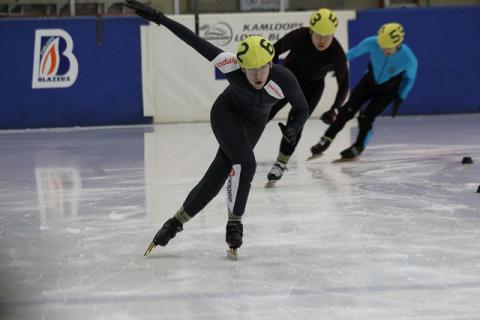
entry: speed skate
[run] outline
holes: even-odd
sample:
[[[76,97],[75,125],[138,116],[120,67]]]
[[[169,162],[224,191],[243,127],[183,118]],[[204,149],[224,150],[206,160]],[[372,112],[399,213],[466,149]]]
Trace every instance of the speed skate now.
[[[341,158],[333,160],[332,163],[338,163],[349,162],[356,161],[360,159],[360,157],[354,157],[352,158]]]
[[[279,180],[268,180],[265,185],[265,188],[270,188],[274,187],[276,183]]]
[[[317,154],[313,154],[306,159],[306,161],[309,161],[314,160],[322,156],[323,154],[324,153],[319,153]]]
[[[234,261],[238,260],[237,248],[235,248],[229,247],[227,251],[227,257],[231,259],[232,260],[236,260]]]

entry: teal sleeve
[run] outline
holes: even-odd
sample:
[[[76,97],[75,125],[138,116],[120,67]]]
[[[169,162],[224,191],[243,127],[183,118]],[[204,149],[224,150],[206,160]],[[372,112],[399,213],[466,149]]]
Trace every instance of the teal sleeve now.
[[[399,88],[399,95],[401,99],[405,100],[407,96],[412,88],[416,78],[418,66],[418,63],[416,57],[412,54],[414,53],[410,53],[408,56],[409,62],[404,74],[402,81]]]
[[[350,49],[346,55],[348,61],[350,61],[356,58],[369,52],[371,47],[372,47],[372,41],[376,42],[376,37],[370,37],[365,39],[358,44],[354,47]]]

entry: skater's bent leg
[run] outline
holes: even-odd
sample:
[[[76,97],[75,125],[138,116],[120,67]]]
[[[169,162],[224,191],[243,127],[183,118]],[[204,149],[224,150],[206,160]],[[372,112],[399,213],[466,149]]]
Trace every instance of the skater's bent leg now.
[[[368,105],[363,112],[361,112],[358,118],[359,129],[355,145],[363,149],[366,147],[371,137],[372,133],[373,124],[377,116],[379,116],[394,99],[396,90],[395,90],[390,93],[384,94],[379,94],[373,97]]]
[[[227,204],[229,215],[226,232],[226,240],[231,249],[236,254],[236,249],[242,244],[243,230],[241,219],[245,210],[247,200],[251,185],[256,169],[256,162],[253,150],[261,135],[265,127],[266,122],[254,122],[247,119],[224,101],[219,101],[212,107],[211,114],[211,123],[214,134],[231,166],[227,184]]]
[[[243,229],[242,218],[245,208],[251,184],[256,168],[256,163],[252,151],[251,158],[247,157],[238,164],[234,164],[230,175],[227,182],[227,195],[228,217],[228,222],[226,228],[226,241],[229,247],[230,247],[229,256],[236,257],[236,249],[240,248],[243,242]]]
[[[357,111],[347,107],[348,103],[347,105],[340,109],[339,114],[337,118],[333,124],[331,124],[319,141],[319,142],[311,147],[312,156],[309,158],[312,159],[323,154],[328,148],[336,136],[343,128],[348,121],[353,118],[356,112]]]
[[[298,131],[297,136],[294,142],[289,142],[282,138],[280,143],[279,154],[283,155],[282,160],[283,164],[287,164],[288,160],[290,157],[294,152],[300,140],[302,135],[303,127]],[[295,110],[291,110],[289,113],[287,123],[288,127],[291,123],[295,121]],[[312,111],[311,109],[310,112]]]
[[[256,161],[252,150],[245,150],[244,153],[237,163],[233,165],[233,169],[227,181],[227,204],[229,211],[236,216],[242,216],[245,210],[245,208],[252,181],[256,170]]]
[[[324,89],[324,82],[322,81],[311,83],[299,83],[305,96],[307,103],[309,107],[309,116],[313,113],[320,99]],[[297,134],[295,142],[293,143],[288,142],[284,139],[281,140],[277,161],[286,165],[293,154],[302,137],[303,127],[302,127]],[[291,109],[288,115],[287,122],[287,126],[288,126],[295,121],[296,114],[294,109]]]
[[[232,154],[232,157],[240,157],[235,159],[227,183],[227,194],[228,222],[226,228],[226,241],[230,248],[229,256],[231,255],[236,256],[236,249],[242,245],[243,233],[243,225],[241,221],[246,205],[251,185],[256,169],[256,161],[252,150],[248,148],[239,148],[244,150],[238,155]]]
[[[328,139],[333,140],[336,136],[344,127],[346,123],[354,117],[357,111],[360,106],[353,105],[350,101],[349,101],[344,107],[340,108],[339,113],[334,123],[328,127],[328,128],[324,134],[324,136],[330,138]]]
[[[280,144],[279,151],[279,155],[277,159],[285,164],[287,164],[289,159],[295,151],[296,147],[298,144],[302,134],[302,130],[300,130],[297,135],[296,141],[293,143],[289,142],[284,139],[282,139]]]
[[[359,116],[358,120],[359,128],[357,138],[354,144],[359,147],[364,148],[365,148],[369,141],[371,137],[372,132],[371,132],[373,125],[374,119],[368,117],[363,113],[362,112]]]
[[[182,206],[173,217],[167,220],[155,236],[152,242],[155,245],[166,246],[171,239],[174,238],[177,233],[183,230],[183,225],[187,222],[209,203],[212,198],[216,196],[224,184],[230,170],[230,163],[221,150],[219,149],[215,158],[202,179],[190,192]],[[152,250],[152,244],[150,246],[145,254],[146,255]]]
[[[365,109],[360,115],[358,119],[359,125],[359,132],[356,141],[354,145],[358,147],[362,150],[366,147],[371,137],[373,124],[377,116],[379,116],[396,97],[400,85],[402,80],[402,74],[398,75],[379,85],[370,80],[370,86],[374,89],[369,89],[372,93],[370,102]]]
[[[213,107],[211,113],[211,122],[213,130],[221,149],[231,164],[232,169],[227,184],[228,209],[237,216],[243,215],[248,197],[252,180],[256,170],[256,162],[253,150],[254,146],[258,141],[265,127],[265,123],[261,122],[251,122],[229,105],[222,105],[220,104]]]
[[[301,137],[302,130],[300,130],[294,143],[289,142],[282,138],[280,145],[280,149],[275,163],[267,174],[267,178],[270,182],[280,180],[283,175],[283,171],[287,170],[287,164],[293,153]]]
[[[301,129],[297,134],[297,136],[294,142],[286,141],[288,140],[282,138],[280,143],[279,152],[275,163],[270,170],[267,175],[267,179],[271,182],[275,181],[280,180],[283,175],[283,173],[287,168],[287,164],[297,145],[301,137]],[[289,111],[289,116],[287,122],[288,127],[292,121],[294,121],[295,114],[293,109]]]
[[[219,192],[222,188],[232,168],[232,166],[229,160],[221,149],[218,149],[217,153],[214,159],[201,180],[190,192],[183,204],[184,211],[186,212],[189,217],[193,217],[207,205]]]
[[[339,109],[339,113],[335,121],[325,132],[324,136],[330,138],[332,141],[336,136],[344,127],[347,122],[353,118],[358,111],[371,97],[371,88],[374,84],[373,78],[372,74],[369,72],[362,77],[362,78],[352,91],[351,95],[345,105]]]

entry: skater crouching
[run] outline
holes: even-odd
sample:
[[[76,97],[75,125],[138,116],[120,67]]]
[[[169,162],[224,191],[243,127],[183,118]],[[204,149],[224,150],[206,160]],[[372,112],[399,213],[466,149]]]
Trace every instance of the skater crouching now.
[[[228,220],[226,228],[226,241],[229,247],[229,256],[236,259],[236,250],[242,245],[243,233],[242,219],[251,185],[256,169],[256,162],[253,150],[265,128],[272,106],[285,97],[296,111],[296,119],[286,126],[281,124],[281,130],[285,139],[293,142],[308,117],[308,106],[295,77],[286,67],[272,64],[275,49],[268,40],[259,36],[251,36],[240,43],[236,54],[225,52],[200,37],[184,26],[170,19],[160,12],[135,0],[126,0],[126,6],[134,10],[136,14],[165,27],[216,66],[225,76],[229,84],[213,104],[210,115],[212,130],[219,144],[218,150],[212,162],[201,180],[190,192],[181,207],[173,217],[167,220],[155,236],[145,254],[146,255],[157,245],[164,246],[183,229],[183,225],[204,208],[219,192],[228,178],[227,196]]]
[[[311,14],[308,26],[291,31],[275,43],[275,62],[280,54],[290,51],[285,59],[284,66],[291,70],[298,80],[309,107],[309,114],[313,113],[320,100],[325,88],[325,78],[329,72],[333,72],[337,82],[337,91],[335,99],[328,112],[322,114],[322,120],[328,124],[332,123],[339,108],[344,102],[349,90],[349,75],[345,53],[341,45],[334,35],[338,25],[338,19],[333,11],[323,8]],[[265,187],[270,187],[281,178],[289,160],[298,145],[301,135],[300,131],[295,142],[291,143],[282,138],[277,159],[267,176],[268,181]],[[289,102],[284,99],[274,105],[268,119],[272,118]],[[295,110],[291,109],[288,115],[287,125],[296,118]]]
[[[368,37],[361,42],[347,53],[347,60],[352,60],[364,54],[369,54],[370,62],[366,73],[353,90],[347,102],[340,109],[338,115],[317,144],[311,147],[312,158],[319,156],[328,148],[335,137],[343,128],[346,123],[351,120],[364,104],[368,102],[367,106],[360,113],[358,117],[359,131],[355,144],[340,153],[343,160],[352,160],[357,158],[365,149],[369,141],[375,118],[383,112],[388,105],[392,102],[392,117],[395,117],[400,106],[412,88],[417,74],[417,60],[411,49],[403,43],[405,34],[402,26],[397,23],[387,23],[380,28],[377,36]]]

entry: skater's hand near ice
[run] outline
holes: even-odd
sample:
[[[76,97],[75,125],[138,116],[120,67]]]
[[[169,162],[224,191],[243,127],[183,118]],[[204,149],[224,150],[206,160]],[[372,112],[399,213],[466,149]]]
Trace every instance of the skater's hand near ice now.
[[[150,21],[154,22],[158,24],[161,24],[161,18],[164,14],[160,11],[158,11],[148,5],[145,4],[135,0],[126,0],[126,2],[125,6],[135,11],[136,14]]]
[[[290,127],[287,126],[282,123],[279,122],[278,125],[279,126],[284,138],[288,143],[293,144],[296,142],[297,135],[297,131],[294,128]]]
[[[336,119],[338,112],[336,107],[332,107],[327,111],[322,114],[320,118],[325,124],[330,125],[334,123]]]
[[[393,102],[392,106],[392,110],[391,117],[394,118],[398,113],[398,111],[400,107],[404,100],[399,97],[397,97]]]

